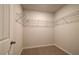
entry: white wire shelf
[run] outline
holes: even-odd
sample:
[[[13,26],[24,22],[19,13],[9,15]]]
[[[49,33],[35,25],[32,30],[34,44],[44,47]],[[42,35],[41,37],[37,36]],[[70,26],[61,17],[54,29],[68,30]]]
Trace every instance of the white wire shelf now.
[[[19,24],[22,24],[25,28],[26,26],[30,26],[30,27],[54,27],[59,25],[63,25],[63,24],[70,24],[71,23],[79,22],[79,10],[76,11],[71,13],[72,13],[59,19],[58,19],[56,21],[39,20],[38,18],[37,20],[33,20],[33,19],[24,19],[22,16],[19,16],[19,19],[16,20],[16,22],[18,22]],[[50,25],[45,25],[45,26],[43,24],[50,24]],[[28,24],[29,24],[29,25]],[[42,24],[42,25],[41,24]]]

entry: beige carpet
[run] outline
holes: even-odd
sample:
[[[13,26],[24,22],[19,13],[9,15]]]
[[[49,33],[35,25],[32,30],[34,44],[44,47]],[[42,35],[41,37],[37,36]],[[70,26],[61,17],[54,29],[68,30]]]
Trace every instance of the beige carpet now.
[[[44,47],[34,48],[28,49],[24,49],[21,54],[24,55],[69,55],[55,46],[46,46],[48,47]]]

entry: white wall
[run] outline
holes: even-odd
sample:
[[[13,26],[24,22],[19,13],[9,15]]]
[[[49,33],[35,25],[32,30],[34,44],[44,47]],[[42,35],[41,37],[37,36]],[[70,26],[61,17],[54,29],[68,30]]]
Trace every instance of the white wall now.
[[[22,50],[23,40],[23,28],[22,24],[20,24],[17,22],[16,21],[18,16],[21,17],[18,15],[16,14],[20,14],[21,15],[23,12],[21,5],[11,5],[11,9],[10,7],[11,11],[10,9],[11,14],[9,15],[11,15],[10,19],[11,17],[11,21],[10,24],[11,22],[10,29],[10,39],[16,42],[16,44],[12,46],[11,53],[12,54],[20,54],[21,50]]]
[[[68,52],[72,54],[79,54],[79,22],[77,22],[79,21],[67,24],[62,24],[62,21],[60,24],[62,25],[58,25],[54,28],[54,32],[55,36],[54,34],[55,38],[55,44],[60,47],[67,51]],[[61,19],[61,18],[70,14],[75,11],[79,10],[79,5],[67,5],[65,6],[57,12],[56,11],[55,17],[55,21],[57,19]],[[75,20],[78,19],[79,19],[77,16],[75,19]],[[73,18],[70,19],[73,20]],[[66,20],[67,20],[67,19],[66,18]]]
[[[25,27],[24,28],[24,42],[23,40],[24,44],[24,48],[30,48],[42,46],[49,45],[53,45],[54,42],[53,37],[53,26],[52,28],[53,24],[49,23],[53,21],[53,14],[49,13],[42,12],[32,11],[26,11],[24,12],[25,14],[25,18],[24,23]],[[26,24],[25,21],[27,20],[29,20]],[[48,22],[47,23],[47,21],[48,21]],[[46,22],[46,23],[45,24],[45,22]],[[47,26],[49,27],[46,27]]]

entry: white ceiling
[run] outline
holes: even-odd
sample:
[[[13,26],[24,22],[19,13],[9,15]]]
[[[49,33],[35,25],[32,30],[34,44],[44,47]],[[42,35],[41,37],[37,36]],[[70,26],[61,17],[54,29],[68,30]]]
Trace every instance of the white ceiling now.
[[[55,12],[60,9],[60,8],[64,6],[63,4],[24,4],[21,6],[25,9],[23,10],[30,10],[37,11],[50,12]]]

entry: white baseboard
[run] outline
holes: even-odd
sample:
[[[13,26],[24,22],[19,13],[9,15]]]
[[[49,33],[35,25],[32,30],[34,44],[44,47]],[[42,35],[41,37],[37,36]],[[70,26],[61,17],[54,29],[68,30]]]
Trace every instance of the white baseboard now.
[[[48,46],[55,46],[62,50],[63,51],[70,55],[72,55],[72,54],[61,47],[59,45],[55,44],[49,44],[45,45],[41,45],[37,46],[26,47],[22,48],[19,54],[21,54],[22,50],[25,49],[35,48]]]
[[[37,46],[25,47],[22,49],[26,49],[35,48],[42,47],[49,46],[53,46],[55,44],[48,44],[46,45],[41,45]]]
[[[22,48],[19,53],[19,55],[21,55],[23,48]]]
[[[73,55],[71,53],[59,46],[60,45],[55,44],[54,45],[63,51],[70,55]]]

